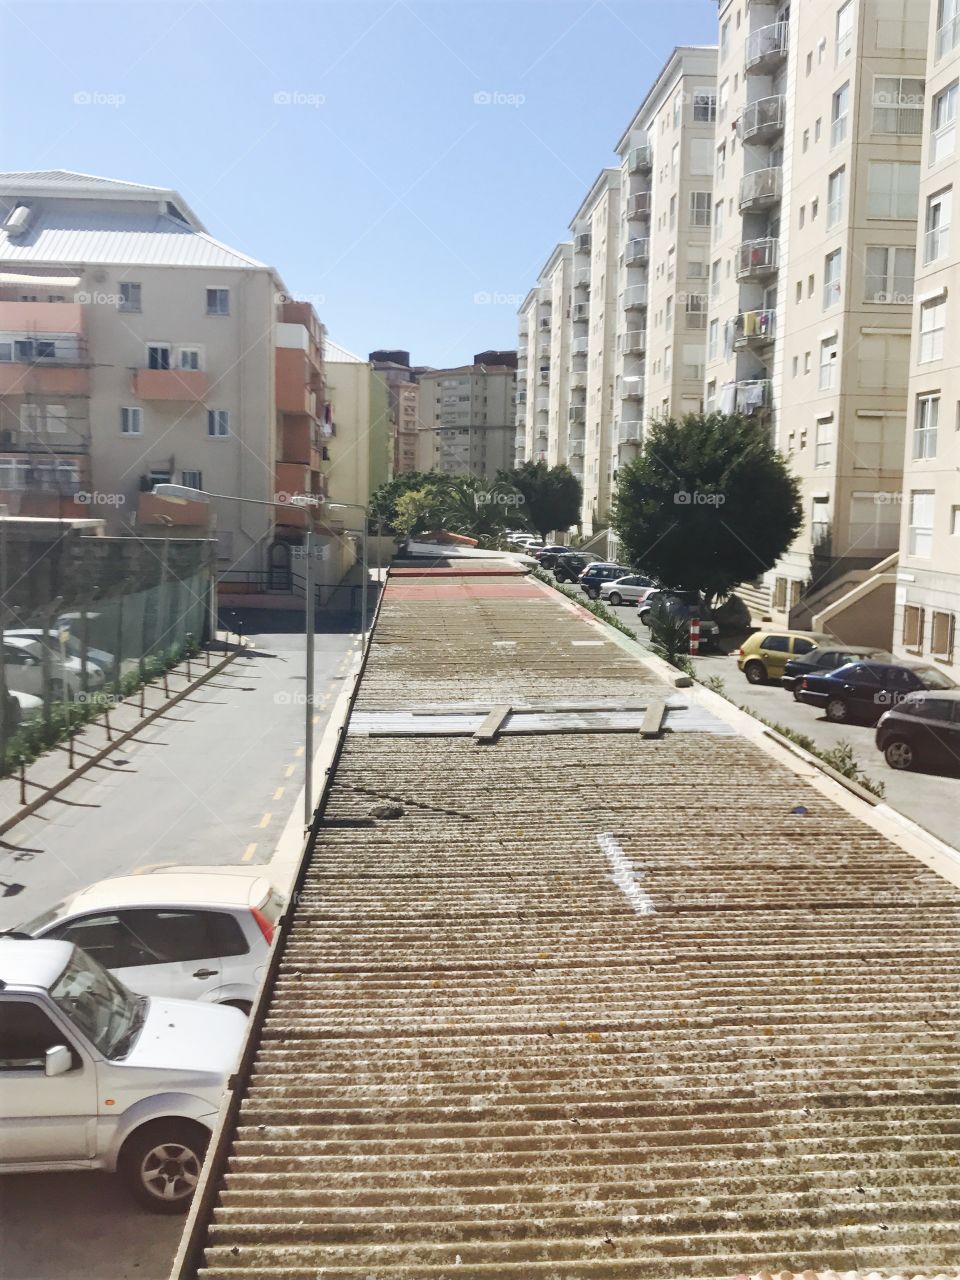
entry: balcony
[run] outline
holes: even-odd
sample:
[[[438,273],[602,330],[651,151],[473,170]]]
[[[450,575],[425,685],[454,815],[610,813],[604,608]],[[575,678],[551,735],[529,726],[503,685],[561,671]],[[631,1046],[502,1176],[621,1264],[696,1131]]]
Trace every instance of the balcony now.
[[[545,396],[541,396],[536,399],[535,404],[536,413],[549,413],[549,398]]]
[[[137,527],[152,526],[158,529],[176,529],[176,536],[188,536],[188,530],[193,532],[194,536],[206,536],[210,528],[212,507],[210,503],[197,500],[173,500],[157,496],[151,492],[140,492],[137,499],[136,522]]]
[[[571,405],[568,409],[568,422],[572,425],[584,424],[586,415],[585,405]]]
[[[574,274],[574,284],[575,288],[589,288],[591,279],[591,271],[589,267],[587,268],[579,268]]]
[[[739,314],[734,319],[734,346],[737,350],[762,348],[774,342],[776,326],[776,312],[771,309],[749,310]]]
[[[537,385],[541,386],[545,386],[549,385],[550,379],[550,371],[548,368],[539,370],[537,376]]]
[[[569,380],[569,386],[571,390],[585,390],[587,381],[586,373],[583,371],[576,371],[571,373]]]
[[[641,420],[625,420],[620,423],[619,432],[619,443],[640,444],[643,438],[643,424]]]
[[[745,106],[738,124],[738,135],[743,143],[756,143],[770,141],[783,132],[785,119],[785,96],[779,94],[762,98]]]
[[[782,195],[782,167],[770,167],[756,170],[745,175],[741,181],[739,193],[739,207],[741,212],[770,207],[780,202]]]
[[[733,385],[734,391],[734,407],[736,412],[749,417],[769,410],[772,405],[772,381],[760,379],[739,381]]]
[[[737,257],[737,281],[769,278],[777,273],[779,266],[779,240],[768,237],[742,242],[739,247]]]
[[[581,440],[568,441],[568,455],[572,458],[583,458],[585,455],[585,442]]]
[[[588,232],[584,232],[575,236],[574,244],[576,254],[582,254],[589,253],[591,249],[591,234]]]
[[[780,66],[786,58],[789,40],[789,24],[785,22],[777,22],[757,29],[748,35],[745,45],[744,69],[746,73],[769,74]]]
[[[646,349],[646,330],[634,330],[625,332],[623,339],[622,348],[623,354],[642,354]]]
[[[638,400],[643,398],[645,379],[640,376],[633,376],[629,377],[623,377],[621,385],[621,400]]]
[[[571,351],[573,355],[581,355],[586,356],[588,352],[588,338],[585,336],[573,338],[571,345]]]
[[[572,308],[572,318],[574,322],[587,322],[589,319],[589,303],[583,302],[579,303],[575,303]]]
[[[630,310],[636,308],[646,307],[648,291],[646,284],[640,284],[627,287],[624,292],[623,299],[623,305],[626,310]]]
[[[206,399],[209,388],[208,376],[204,371],[176,369],[134,369],[131,390],[135,398],[151,401],[186,402],[201,403]]]
[[[653,164],[653,150],[649,144],[642,144],[630,149],[627,158],[627,164],[628,172],[635,173],[649,171]]]
[[[626,213],[628,220],[649,219],[651,206],[651,192],[642,192],[627,196]]]
[[[627,243],[624,259],[626,265],[639,265],[647,263],[649,259],[649,239],[645,237],[632,239]]]

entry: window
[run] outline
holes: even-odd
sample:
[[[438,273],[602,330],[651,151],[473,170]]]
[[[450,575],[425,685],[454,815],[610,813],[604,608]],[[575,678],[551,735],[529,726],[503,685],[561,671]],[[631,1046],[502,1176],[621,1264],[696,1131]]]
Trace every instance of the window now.
[[[201,370],[201,356],[200,349],[195,347],[182,347],[178,349],[178,355],[177,364],[180,369],[196,371]]]
[[[906,387],[909,374],[910,335],[905,333],[886,332],[860,333],[859,342],[855,343],[858,360],[858,380],[861,387],[881,390],[893,386]]]
[[[904,609],[902,641],[905,647],[917,651],[922,651],[924,614],[923,608],[913,605],[906,605]]]
[[[691,226],[709,227],[711,220],[711,192],[693,191],[690,194],[689,209]]]
[[[238,922],[226,912],[182,909],[142,909],[122,913],[135,933],[156,956],[156,963],[192,961],[247,954],[249,949]]]
[[[866,212],[868,216],[896,219],[916,219],[919,194],[919,165],[914,163],[878,161],[873,161],[868,164]]]
[[[197,470],[182,470],[180,474],[180,482],[183,486],[203,490],[202,473]]]
[[[928,197],[925,221],[924,254],[924,263],[928,264],[946,257],[949,249],[949,239],[952,214],[952,187],[948,187]]]
[[[708,359],[713,360],[717,359],[719,354],[719,319],[713,319],[709,321],[708,332]]]
[[[669,209],[669,228],[673,230],[676,226],[677,208],[677,197],[675,194],[670,196]]]
[[[670,375],[672,372],[672,346],[667,345],[664,349],[663,370],[665,375]]]
[[[224,316],[229,315],[229,306],[230,290],[225,288],[207,288],[206,293],[206,314],[212,316]]]
[[[833,227],[842,220],[845,196],[846,176],[845,167],[841,167],[829,175],[827,197],[827,228]]]
[[[674,300],[672,295],[666,299],[665,306],[665,321],[667,326],[671,325],[673,319],[674,305]]]
[[[806,207],[805,205],[801,205],[799,209],[798,223],[801,230],[805,224]]]
[[[960,38],[960,0],[939,0],[937,18],[936,56],[938,60],[946,53],[955,48]]]
[[[717,107],[717,121],[722,122],[726,119],[729,97],[729,80],[724,80],[720,85],[718,90]]]
[[[838,342],[837,337],[821,340],[819,388],[823,390],[833,389],[836,384],[836,375],[838,352]]]
[[[805,153],[808,151],[810,139],[810,133],[809,129],[804,129],[802,136],[802,152]]]
[[[810,213],[811,223],[817,219],[819,208],[819,198],[815,198],[811,201],[810,208]]]
[[[121,407],[120,413],[121,429],[121,434],[138,436],[142,434],[142,419],[143,411],[141,407]]]
[[[713,262],[711,269],[711,299],[716,301],[719,297],[721,282],[721,269],[722,263],[719,258]]]
[[[912,302],[914,281],[915,254],[913,248],[893,247],[867,247],[865,261],[865,302],[904,304]]]
[[[722,181],[725,177],[726,157],[726,144],[724,143],[716,150],[716,167],[715,165],[716,178],[718,182]]]
[[[950,529],[951,535],[960,537],[960,505],[955,505],[951,507],[951,516]]]
[[[147,348],[147,368],[151,370],[169,370],[171,366],[171,350],[168,344],[149,344]]]
[[[682,118],[682,107],[683,97],[682,93],[678,93],[675,97],[673,103],[673,128],[677,130],[680,126]]]
[[[885,135],[910,136],[919,136],[922,131],[925,83],[922,79],[907,77],[874,76],[872,132]]]
[[[207,410],[208,437],[220,438],[230,435],[229,422],[229,410]]]
[[[717,399],[717,383],[714,378],[707,383],[706,392],[705,408],[707,413],[712,413],[716,411]],[[960,513],[960,508],[955,509]]]
[[[65,1035],[38,1005],[26,1000],[7,1000],[0,1003],[0,1071],[44,1071],[46,1053],[51,1048],[68,1043]]]
[[[946,660],[952,659],[955,625],[954,614],[936,609],[932,615],[930,646],[931,653]],[[949,720],[955,704],[947,701],[939,702],[928,700],[927,714],[939,714],[939,718]]]
[[[818,117],[815,122],[814,138],[814,142],[817,143],[821,140],[822,134],[822,117]]]
[[[912,457],[916,460],[935,458],[937,449],[937,438],[940,398],[938,394],[918,396],[913,437]]]
[[[910,496],[909,509],[908,542],[909,554],[926,558],[931,555],[933,536],[934,502],[934,491],[911,491]]]
[[[831,148],[838,145],[846,138],[849,108],[849,81],[833,94],[831,116]]]
[[[714,212],[714,216],[713,239],[718,240],[722,237],[723,225],[724,200],[716,201]]]
[[[918,362],[923,363],[942,359],[944,351],[944,332],[946,313],[946,299],[942,296],[923,303],[920,309],[920,326]]]
[[[778,652],[789,653],[789,638],[777,635],[768,635],[764,639],[761,647],[763,651],[770,652]]]
[[[48,936],[74,943],[106,968],[113,969],[136,967],[158,963],[158,958],[142,940],[122,920],[120,914],[111,912],[82,918],[55,928]]]
[[[730,39],[730,20],[728,19],[721,25],[720,38],[720,48],[719,55],[721,61],[725,60],[729,53]]]
[[[955,152],[958,84],[956,81],[935,96],[933,100],[931,118],[930,162],[935,163]]]
[[[141,284],[137,282],[121,281],[119,287],[119,301],[118,310],[125,312],[141,312]]]
[[[671,178],[676,176],[679,164],[680,143],[674,143],[671,152],[671,160],[670,164],[671,174]]]
[[[853,0],[847,0],[837,12],[836,23],[835,54],[835,65],[838,66],[851,55],[853,48],[854,8]]]
[[[823,305],[826,309],[840,302],[842,291],[841,275],[842,269],[842,251],[838,249],[826,256],[824,266],[824,280]]]
[[[815,467],[823,467],[829,465],[833,458],[834,435],[834,424],[832,418],[818,421],[816,425],[815,446]]]
[[[686,297],[685,310],[687,329],[703,329],[706,324],[707,300],[703,294],[688,293]]]

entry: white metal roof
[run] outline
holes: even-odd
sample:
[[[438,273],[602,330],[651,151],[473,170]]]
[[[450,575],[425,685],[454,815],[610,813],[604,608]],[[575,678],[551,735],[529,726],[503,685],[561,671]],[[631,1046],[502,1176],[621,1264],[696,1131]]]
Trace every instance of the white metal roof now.
[[[21,987],[25,986],[49,988],[66,966],[73,945],[64,941],[28,940],[0,938],[0,982],[9,987]]]
[[[324,341],[324,358],[327,363],[368,363],[370,362],[327,338]]]
[[[97,909],[127,906],[243,906],[258,905],[270,892],[270,882],[261,876],[242,872],[235,874],[194,873],[189,867],[175,872],[165,872],[161,877],[148,874],[105,879],[80,891],[69,900],[61,916]]]

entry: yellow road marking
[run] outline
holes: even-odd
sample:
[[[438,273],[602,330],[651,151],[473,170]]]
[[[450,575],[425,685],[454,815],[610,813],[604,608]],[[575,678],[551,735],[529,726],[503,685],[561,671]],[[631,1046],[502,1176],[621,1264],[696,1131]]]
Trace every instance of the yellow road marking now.
[[[258,824],[260,828],[264,828],[269,825],[272,818],[272,813],[266,811]]]
[[[288,778],[292,777],[295,771],[295,766],[291,764],[287,766],[286,770],[285,775]]]
[[[276,790],[272,799],[277,800],[281,799],[284,793],[285,789],[282,785],[276,789]]]
[[[249,862],[252,858],[257,848],[256,842],[248,844],[242,857],[242,862]]]

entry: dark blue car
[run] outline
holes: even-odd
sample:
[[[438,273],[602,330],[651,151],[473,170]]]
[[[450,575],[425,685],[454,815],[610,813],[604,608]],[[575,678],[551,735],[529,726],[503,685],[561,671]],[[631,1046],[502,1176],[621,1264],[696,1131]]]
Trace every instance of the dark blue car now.
[[[826,674],[809,674],[802,677],[799,688],[794,691],[797,700],[823,709],[828,720],[838,723],[856,720],[874,724],[884,712],[897,705],[910,694],[924,690],[944,690],[956,687],[954,681],[932,666],[897,663],[853,662]]]

